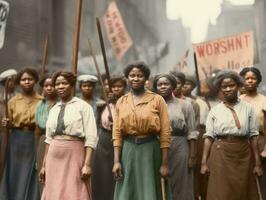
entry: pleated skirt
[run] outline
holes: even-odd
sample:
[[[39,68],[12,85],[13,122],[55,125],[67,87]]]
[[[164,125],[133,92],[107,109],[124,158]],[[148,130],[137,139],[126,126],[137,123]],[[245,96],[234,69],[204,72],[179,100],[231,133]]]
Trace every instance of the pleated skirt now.
[[[172,137],[171,142],[171,146],[169,154],[169,163],[170,175],[169,179],[171,188],[171,199],[174,200],[194,200],[194,190],[193,173],[193,169],[188,169],[189,147],[187,137],[183,137],[177,136],[176,137]]]
[[[4,174],[1,184],[0,195],[0,200],[39,200],[40,198],[38,183],[38,176],[35,163],[36,163],[36,155],[35,146],[34,133],[30,131],[22,131],[18,129],[11,129],[9,136],[8,152]]]
[[[53,139],[49,147],[46,160],[46,177],[45,184],[42,195],[42,200],[91,200],[91,189],[90,180],[84,182],[81,178],[81,170],[83,165],[85,153],[84,142],[80,141],[75,141],[59,140]]]
[[[124,143],[122,153],[122,159],[123,179],[116,182],[114,200],[162,200],[162,194],[160,186],[160,176],[159,171],[161,163],[161,154],[159,141],[155,140],[147,143],[141,144],[134,144],[125,140]],[[169,200],[169,187],[166,186],[167,194],[167,199]]]
[[[254,162],[252,161],[251,148],[248,140],[229,141],[221,140],[215,140],[212,146],[209,161],[209,165],[210,173],[207,192],[207,200],[258,200],[258,196],[254,174],[252,173]]]
[[[98,130],[99,136],[99,140],[97,146],[97,148],[94,155],[93,165],[92,184],[92,194],[93,200],[113,200],[114,191],[115,183],[114,177],[112,171],[113,166],[114,162],[114,153],[112,139],[112,135],[111,131],[107,131],[106,129],[100,128]]]

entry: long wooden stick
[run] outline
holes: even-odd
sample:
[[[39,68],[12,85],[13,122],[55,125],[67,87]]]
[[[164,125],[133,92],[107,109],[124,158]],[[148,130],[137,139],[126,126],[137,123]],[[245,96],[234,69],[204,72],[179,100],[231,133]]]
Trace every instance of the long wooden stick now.
[[[77,0],[77,8],[76,12],[75,27],[74,37],[73,44],[73,48],[72,65],[72,71],[76,76],[77,72],[78,56],[79,47],[80,29],[81,20],[82,6],[82,0]]]
[[[104,98],[107,104],[107,108],[112,121],[113,121],[113,119],[111,109],[109,103],[108,97],[104,88],[104,85],[101,75],[98,64],[96,58],[96,54],[93,46],[90,40],[88,39],[89,48],[91,52],[92,57],[94,62],[98,77],[99,78],[102,89],[103,90]]]
[[[97,16],[96,21],[96,23],[99,39],[102,53],[104,64],[106,75],[108,82],[109,87],[109,91],[112,92],[111,90],[110,79],[110,73],[108,64],[107,59],[105,48],[102,32],[100,21],[100,20]]]
[[[9,131],[8,127],[2,127],[3,129],[1,142],[1,146],[0,163],[0,182],[2,179],[4,170],[6,161],[8,145]],[[5,86],[5,95],[4,99],[5,111],[5,118],[8,118],[8,90],[9,86],[8,86],[11,79],[10,77],[6,79]]]
[[[47,60],[48,54],[48,42],[49,40],[48,33],[45,38],[45,40],[43,50],[42,64],[41,67],[41,77],[43,77],[45,73]]]
[[[161,179],[161,186],[162,196],[162,200],[166,200],[166,196],[165,185],[165,180],[162,176]]]
[[[263,200],[261,191],[259,181],[257,175],[256,178],[256,182],[258,194],[259,196],[259,200]]]
[[[201,95],[201,87],[200,83],[199,74],[197,62],[197,58],[195,53],[193,54],[194,58],[195,70],[197,82],[198,88],[197,87],[198,91],[198,95]]]

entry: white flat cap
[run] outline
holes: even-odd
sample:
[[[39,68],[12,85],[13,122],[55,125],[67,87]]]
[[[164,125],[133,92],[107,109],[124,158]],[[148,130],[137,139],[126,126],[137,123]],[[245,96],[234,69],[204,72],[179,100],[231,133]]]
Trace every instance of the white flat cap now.
[[[83,75],[78,76],[77,80],[79,81],[77,82],[90,82],[95,83],[99,80],[98,79],[96,76],[92,75],[83,74]]]
[[[17,71],[14,69],[9,69],[5,71],[3,71],[0,75],[0,81],[3,81],[9,77],[16,75],[17,75]]]

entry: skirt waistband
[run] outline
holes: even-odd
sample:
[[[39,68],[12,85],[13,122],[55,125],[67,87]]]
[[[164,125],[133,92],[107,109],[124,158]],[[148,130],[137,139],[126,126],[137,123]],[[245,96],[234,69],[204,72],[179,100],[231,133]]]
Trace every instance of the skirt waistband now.
[[[61,135],[55,135],[53,138],[53,139],[62,140],[78,141],[84,141],[84,138],[76,137],[78,136],[72,136],[63,134]]]
[[[150,135],[146,137],[140,137],[128,135],[129,136],[125,136],[124,139],[125,141],[135,144],[139,144],[137,145],[148,143],[153,141],[158,140],[156,135]]]
[[[232,142],[243,141],[248,141],[248,137],[244,136],[239,136],[229,135],[226,135],[222,136],[216,136],[216,139],[219,141],[228,141]]]

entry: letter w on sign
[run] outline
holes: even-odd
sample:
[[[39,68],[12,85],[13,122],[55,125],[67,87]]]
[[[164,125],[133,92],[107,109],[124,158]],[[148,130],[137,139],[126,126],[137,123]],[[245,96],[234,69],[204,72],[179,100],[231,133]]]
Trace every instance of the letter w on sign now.
[[[113,50],[115,54],[117,59],[120,61],[123,57],[124,55],[131,46],[133,44],[132,40],[127,31],[120,13],[116,4],[113,0],[109,5],[107,10],[103,18],[104,26],[106,31]]]
[[[2,48],[4,43],[5,35],[5,29],[8,16],[9,12],[9,3],[3,0],[0,0],[0,48]]]

